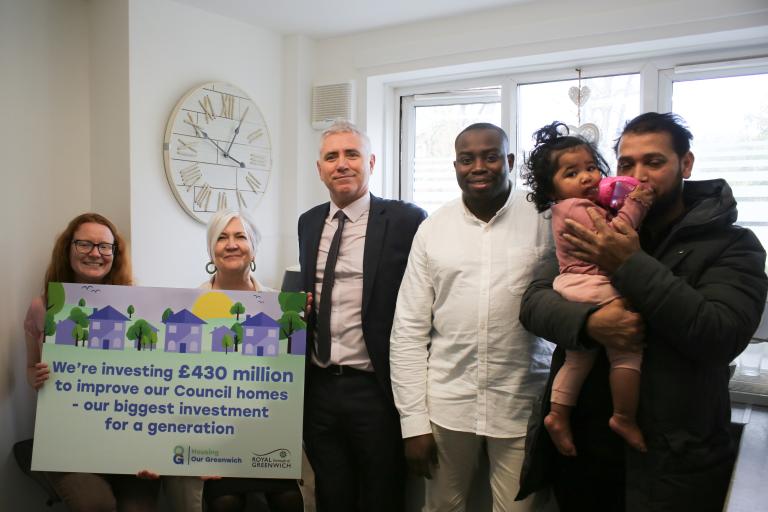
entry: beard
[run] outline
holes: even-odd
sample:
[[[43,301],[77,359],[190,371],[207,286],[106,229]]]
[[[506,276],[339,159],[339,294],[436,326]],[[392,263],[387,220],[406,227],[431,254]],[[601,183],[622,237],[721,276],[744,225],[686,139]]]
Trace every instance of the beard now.
[[[656,198],[648,212],[647,219],[661,218],[665,216],[673,207],[677,205],[681,198],[683,190],[683,179],[682,164],[680,164],[678,169],[674,187],[663,195],[656,197]]]

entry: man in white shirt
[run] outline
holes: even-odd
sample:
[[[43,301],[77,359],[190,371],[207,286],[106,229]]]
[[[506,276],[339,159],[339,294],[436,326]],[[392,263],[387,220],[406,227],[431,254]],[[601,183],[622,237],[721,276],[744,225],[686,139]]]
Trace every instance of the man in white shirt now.
[[[508,153],[508,140],[503,130],[493,124],[481,123],[467,127],[456,137],[454,169],[463,196],[443,206],[421,224],[414,241],[398,297],[390,344],[391,379],[405,447],[405,457],[412,471],[427,478],[427,511],[465,511],[468,491],[481,451],[487,451],[494,511],[540,511],[541,501],[532,496],[521,502],[515,502],[524,450],[526,426],[534,403],[544,391],[552,350],[550,345],[527,332],[518,321],[520,298],[531,280],[535,263],[552,248],[549,223],[535,211],[523,192],[514,192],[509,173],[515,157]]]
[[[367,136],[350,123],[337,122],[322,134],[317,168],[320,178],[328,189],[331,200],[309,210],[300,216],[298,229],[303,288],[314,293],[314,309],[309,316],[310,352],[306,381],[304,432],[306,451],[316,475],[317,512],[398,512],[404,509],[405,466],[400,431],[389,378],[389,339],[397,294],[414,234],[427,213],[412,204],[379,198],[369,193],[368,184],[375,162]]]

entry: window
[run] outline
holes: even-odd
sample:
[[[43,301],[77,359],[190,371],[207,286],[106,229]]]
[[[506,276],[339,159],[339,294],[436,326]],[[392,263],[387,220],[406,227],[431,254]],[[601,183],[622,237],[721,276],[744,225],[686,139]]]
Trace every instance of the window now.
[[[402,119],[403,129],[412,143],[404,146],[401,155],[401,197],[417,204],[430,213],[446,202],[460,195],[453,167],[454,155],[454,141],[457,134],[468,125],[479,122],[489,122],[501,126],[501,87],[491,87],[466,90],[448,93],[413,95],[402,98]]]
[[[568,80],[540,83],[522,84],[518,86],[517,146],[519,158],[516,167],[521,168],[527,155],[534,146],[532,135],[536,130],[556,120],[563,122],[576,129],[575,133],[581,133],[578,129],[589,123],[596,125],[599,131],[598,147],[601,153],[607,160],[611,169],[615,169],[616,161],[613,151],[614,140],[622,130],[625,121],[634,117],[640,113],[640,74],[635,74],[598,77],[579,80]],[[583,92],[581,109],[577,104],[579,84]]]
[[[578,128],[587,123],[594,123],[600,130],[599,147],[611,165],[615,162],[612,152],[613,141],[625,121],[641,112],[641,81],[639,73],[610,74],[588,77],[581,80],[574,78],[575,71],[571,68],[554,74],[538,74],[507,78],[499,77],[496,85],[485,85],[472,88],[457,88],[451,92],[403,94],[400,98],[400,169],[399,174],[400,198],[416,203],[430,213],[449,200],[460,195],[453,168],[455,136],[465,127],[475,122],[488,122],[504,127],[510,136],[510,151],[516,155],[515,182],[519,180],[519,170],[527,153],[533,146],[532,135],[535,130],[556,120]],[[590,91],[582,96],[581,109],[571,97],[571,90],[579,86]]]
[[[691,79],[679,80],[673,79],[672,111],[682,116],[688,124],[694,136],[691,148],[696,158],[691,179],[706,179],[723,178],[727,180],[732,189],[738,204],[738,223],[751,229],[760,239],[764,247],[768,247],[768,73],[710,78],[705,78],[707,73],[692,74]]]
[[[95,330],[99,330],[100,328],[100,322],[98,321],[93,321],[92,324],[92,329]]]

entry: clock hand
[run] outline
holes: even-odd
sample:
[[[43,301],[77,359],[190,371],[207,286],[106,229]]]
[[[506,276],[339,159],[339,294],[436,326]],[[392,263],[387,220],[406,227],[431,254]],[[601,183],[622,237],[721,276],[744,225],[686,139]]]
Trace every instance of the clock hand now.
[[[211,139],[205,131],[197,124],[190,120],[183,120],[187,123],[194,127],[195,130],[202,135],[204,139],[208,140],[210,142],[221,152],[224,157],[229,158],[239,164],[239,166],[244,168],[245,164],[231,157],[215,140]]]
[[[228,156],[229,151],[230,151],[237,136],[248,111],[249,107],[246,107],[246,108],[234,132],[234,134],[231,140],[227,149],[226,155]]]
[[[228,154],[225,155],[225,156],[230,159],[237,163],[241,168],[245,168],[245,164],[242,162],[236,159],[230,155]]]

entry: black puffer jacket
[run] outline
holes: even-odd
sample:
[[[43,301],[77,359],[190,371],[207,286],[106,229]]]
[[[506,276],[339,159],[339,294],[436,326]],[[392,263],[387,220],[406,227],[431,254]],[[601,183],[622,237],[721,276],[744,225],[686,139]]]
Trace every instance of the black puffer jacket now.
[[[646,324],[646,342],[642,370],[639,419],[650,452],[674,459],[676,473],[695,475],[732,457],[734,448],[729,429],[730,413],[728,364],[745,348],[758,325],[766,299],[765,251],[751,231],[734,225],[737,217],[736,202],[725,180],[687,181],[684,187],[686,213],[650,254],[639,250],[612,275],[612,284],[642,316]],[[564,349],[577,349],[595,344],[583,334],[586,318],[595,308],[586,304],[567,303],[550,287],[557,270],[556,260],[544,263],[524,296],[520,316],[522,323],[532,332],[557,344],[549,382],[562,364]],[[547,485],[551,476],[551,464],[557,464],[557,456],[541,423],[549,408],[549,392],[531,419],[521,482],[521,497]],[[584,386],[572,417],[574,436],[593,430],[608,432],[606,425],[612,411],[605,360],[599,360]],[[637,506],[638,494],[652,496],[655,475],[647,475],[649,465],[642,455],[627,449],[626,480],[635,490],[628,493],[627,510],[650,510],[654,507]],[[641,244],[645,249],[648,245],[641,231]],[[621,450],[621,444],[613,439],[614,446]],[[691,497],[680,496],[681,504]]]

